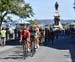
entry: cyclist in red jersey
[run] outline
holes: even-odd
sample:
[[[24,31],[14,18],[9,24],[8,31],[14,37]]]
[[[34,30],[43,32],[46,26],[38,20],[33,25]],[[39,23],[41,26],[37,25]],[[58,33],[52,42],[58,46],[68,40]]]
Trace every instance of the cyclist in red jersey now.
[[[20,34],[20,43],[22,40],[23,42],[25,38],[23,37],[26,36],[27,44],[28,51],[30,51],[30,34],[29,30],[25,27],[23,27]]]

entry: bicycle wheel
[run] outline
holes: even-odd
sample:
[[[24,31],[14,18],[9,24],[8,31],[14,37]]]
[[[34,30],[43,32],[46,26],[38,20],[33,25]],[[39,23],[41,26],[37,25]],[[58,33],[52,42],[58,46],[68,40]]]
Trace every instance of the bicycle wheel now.
[[[31,43],[31,57],[33,57],[33,56],[36,52],[35,46],[35,42],[33,40]]]
[[[23,56],[25,60],[27,56],[27,54],[26,45],[23,44]]]

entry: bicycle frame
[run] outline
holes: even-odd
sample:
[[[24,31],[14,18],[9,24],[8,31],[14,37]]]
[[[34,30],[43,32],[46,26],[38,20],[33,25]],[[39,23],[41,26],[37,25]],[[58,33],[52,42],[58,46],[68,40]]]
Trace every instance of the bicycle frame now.
[[[23,40],[22,47],[23,45],[23,56],[25,60],[27,56],[27,40]]]
[[[33,58],[33,54],[34,55],[36,51],[35,46],[35,39],[33,38],[31,38],[31,55]]]

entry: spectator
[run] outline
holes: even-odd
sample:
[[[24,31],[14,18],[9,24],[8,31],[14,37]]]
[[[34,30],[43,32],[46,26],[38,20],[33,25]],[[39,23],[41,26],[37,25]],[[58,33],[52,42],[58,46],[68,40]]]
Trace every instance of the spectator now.
[[[55,35],[55,31],[54,31],[51,29],[50,28],[49,34],[49,38],[52,42],[52,45],[54,43]]]
[[[4,46],[5,46],[6,42],[6,30],[3,28],[2,27],[1,34],[1,45]]]
[[[45,28],[45,42],[49,41],[49,29],[47,28]]]

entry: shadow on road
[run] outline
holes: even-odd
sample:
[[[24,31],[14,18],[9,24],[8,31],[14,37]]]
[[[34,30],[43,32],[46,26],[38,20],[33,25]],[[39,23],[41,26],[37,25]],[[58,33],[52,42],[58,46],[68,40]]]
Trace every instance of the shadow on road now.
[[[19,60],[23,59],[24,61],[23,51],[22,46],[17,46],[19,47],[15,47],[14,51],[13,49],[8,51],[10,52],[6,54],[8,55],[6,57],[6,55],[1,58],[0,56],[0,59],[7,60],[8,59],[9,60],[13,59],[14,60]],[[31,53],[27,53],[27,57],[30,56],[31,58]]]
[[[6,45],[20,45],[20,44],[19,40],[7,40],[6,43]]]
[[[70,48],[69,47],[70,42],[66,36],[66,38],[60,37],[62,38],[56,39],[53,41],[53,45],[51,40],[44,43],[44,46],[53,48],[62,50],[66,50]]]
[[[7,59],[5,60],[10,59],[23,59],[23,55],[22,57],[16,56],[18,57],[14,56],[8,56],[10,57],[0,58],[1,59]]]
[[[52,45],[52,41],[48,41],[43,44],[45,45],[43,46],[48,47],[61,50],[69,50],[71,57],[72,62],[75,62],[75,39],[73,38],[71,38],[67,36],[68,37],[65,36],[64,38],[62,37],[59,38],[54,40],[53,44]],[[23,59],[23,54],[19,54],[23,52],[22,51],[18,51],[16,50],[12,52],[16,53],[8,56],[9,57],[0,58],[1,59]],[[12,41],[7,41],[7,43],[5,44],[10,45],[20,45],[19,41],[17,40],[10,40]],[[69,56],[67,55],[63,55],[67,57]],[[20,50],[20,47],[16,47],[19,48]],[[15,54],[16,54],[16,55],[15,56]]]
[[[19,47],[15,47],[15,48],[14,52],[13,50],[9,50],[9,51],[8,55],[3,57],[4,58],[0,58],[1,59],[7,60],[8,59],[23,59],[23,54],[22,47],[20,45]],[[10,55],[10,53],[11,53],[11,54]]]
[[[65,36],[64,38],[62,37],[58,38],[60,39],[55,39],[53,42],[53,45],[52,42],[52,41],[48,41],[44,43],[44,46],[49,47],[56,49],[63,50],[69,50],[71,57],[72,62],[75,62],[75,39],[68,37]],[[67,55],[63,55],[67,57],[69,56]]]

